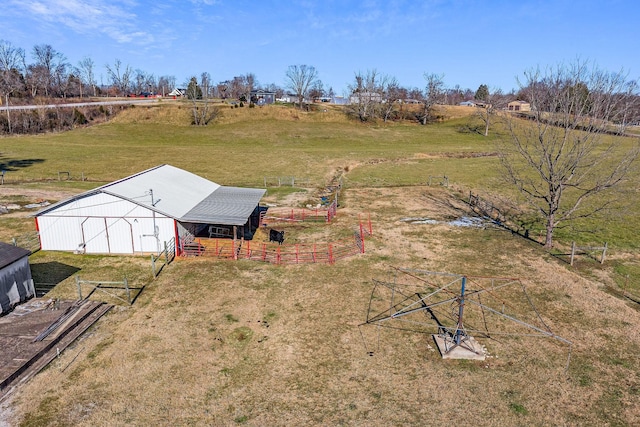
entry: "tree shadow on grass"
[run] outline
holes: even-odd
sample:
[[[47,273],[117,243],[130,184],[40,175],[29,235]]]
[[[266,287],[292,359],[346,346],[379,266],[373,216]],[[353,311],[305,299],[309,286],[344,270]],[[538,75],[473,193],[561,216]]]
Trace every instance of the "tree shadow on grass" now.
[[[0,156],[0,171],[8,171],[6,172],[15,171],[32,166],[38,163],[43,163],[46,159],[10,159],[2,158],[5,156]]]

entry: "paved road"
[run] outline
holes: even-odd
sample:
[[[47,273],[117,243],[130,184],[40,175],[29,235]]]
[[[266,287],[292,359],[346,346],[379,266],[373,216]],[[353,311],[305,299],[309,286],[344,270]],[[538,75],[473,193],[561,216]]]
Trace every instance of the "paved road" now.
[[[100,101],[76,103],[58,104],[30,105],[11,106],[1,106],[0,111],[13,110],[28,110],[44,108],[70,107],[89,106],[103,105],[134,104],[150,104],[162,101],[173,101],[172,99],[162,98],[146,98],[142,99],[132,98],[131,99],[123,100]]]

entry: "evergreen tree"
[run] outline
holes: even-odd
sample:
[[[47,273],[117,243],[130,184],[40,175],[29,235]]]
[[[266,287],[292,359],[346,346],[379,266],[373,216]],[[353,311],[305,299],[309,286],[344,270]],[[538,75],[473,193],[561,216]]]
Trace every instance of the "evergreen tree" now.
[[[188,99],[202,99],[203,95],[202,90],[198,84],[196,77],[192,77],[189,82],[187,89],[187,94],[186,94]]]
[[[481,84],[477,90],[474,97],[477,100],[485,101],[489,98],[489,93],[488,86],[484,84]]]

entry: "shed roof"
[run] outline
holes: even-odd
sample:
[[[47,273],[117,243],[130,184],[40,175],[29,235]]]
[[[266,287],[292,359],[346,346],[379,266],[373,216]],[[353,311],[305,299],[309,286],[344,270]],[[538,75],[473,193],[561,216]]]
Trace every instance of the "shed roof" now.
[[[261,189],[230,187],[220,187],[179,219],[184,222],[209,223],[231,225],[242,225],[246,223],[247,219],[255,209],[266,190]]]
[[[267,190],[246,188],[225,187],[187,171],[170,165],[164,164],[113,182],[52,205],[36,213],[35,216],[42,215],[74,200],[95,194],[104,193],[125,199],[154,211],[184,222],[197,222],[234,225],[243,225]]]
[[[1,269],[26,256],[30,255],[30,251],[26,249],[2,242],[0,242],[0,269]]]

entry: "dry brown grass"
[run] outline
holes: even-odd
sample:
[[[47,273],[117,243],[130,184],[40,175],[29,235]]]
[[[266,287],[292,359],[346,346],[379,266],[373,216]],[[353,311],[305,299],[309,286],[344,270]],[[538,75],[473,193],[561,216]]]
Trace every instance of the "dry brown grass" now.
[[[188,104],[182,102],[166,101],[157,105],[141,105],[129,108],[121,112],[111,120],[115,123],[126,123],[130,124],[143,123],[164,123],[175,126],[191,126],[191,111]]]
[[[89,280],[120,280],[125,274],[134,286],[147,286],[132,308],[118,307],[13,396],[8,423],[25,426],[206,425],[442,425],[454,422],[465,425],[639,425],[640,367],[636,355],[640,349],[640,314],[633,306],[603,291],[601,283],[613,283],[613,271],[586,259],[573,269],[538,246],[499,228],[460,228],[444,223],[467,214],[463,190],[424,187],[412,177],[402,180],[402,173],[420,159],[435,159],[439,163],[419,170],[420,181],[432,173],[448,172],[454,182],[469,183],[450,172],[460,159],[448,155],[450,148],[435,149],[430,142],[398,156],[395,152],[374,152],[363,158],[327,156],[307,166],[328,181],[338,170],[347,172],[338,220],[328,226],[290,227],[289,241],[326,241],[350,231],[361,213],[371,213],[374,235],[366,241],[366,254],[330,265],[281,266],[205,259],[178,259],[154,281],[147,258],[75,256],[71,254],[39,253],[31,258],[32,266],[55,262]],[[574,342],[570,367],[564,371],[568,349],[554,340],[528,337],[476,337],[491,353],[485,362],[442,361],[429,335],[357,326],[365,320],[374,279],[389,279],[390,266],[476,275],[521,277],[544,319],[558,335]],[[318,121],[328,117],[274,107],[225,109],[223,120],[246,122],[282,115],[269,126],[269,130],[286,121]],[[164,111],[136,107],[118,118],[125,123],[154,122],[153,113],[183,124],[177,105]],[[299,192],[270,189],[266,202],[300,207],[315,189]],[[62,277],[52,296],[75,298],[74,276]],[[5,218],[0,233],[6,236],[34,222],[24,218]],[[368,185],[368,177],[385,177],[397,175],[383,186]],[[409,217],[438,219],[438,224],[416,224],[402,220]],[[147,132],[152,126],[122,126],[129,131]],[[364,127],[352,126],[349,132],[360,133]],[[491,163],[482,161],[477,168],[490,168]],[[303,132],[292,127],[288,132],[297,136]],[[229,131],[244,132],[243,128],[229,127]],[[139,153],[154,151],[144,146]]]
[[[639,311],[603,292],[597,282],[585,279],[531,244],[498,228],[468,229],[439,224],[413,224],[400,220],[408,216],[448,220],[465,214],[464,207],[449,190],[420,187],[364,188],[346,190],[338,225],[361,212],[371,212],[375,235],[368,241],[366,254],[333,265],[272,266],[248,262],[221,262],[203,259],[178,259],[150,284],[133,307],[116,309],[48,368],[25,385],[13,399],[14,424],[76,426],[151,425],[445,425],[451,423],[482,426],[527,425],[638,425],[640,421],[637,399],[640,392],[640,366],[635,356],[640,348]],[[552,340],[527,337],[478,338],[491,354],[485,362],[442,361],[429,336],[401,331],[357,328],[365,319],[373,278],[388,279],[389,266],[480,275],[522,277],[538,309],[555,333],[574,342],[570,370],[564,371],[568,349]],[[82,275],[111,264],[125,269],[131,258],[85,260]],[[144,281],[144,262],[135,260],[130,273]],[[76,263],[71,255],[64,262]]]
[[[230,104],[214,101],[209,104],[211,108],[218,108],[221,113],[215,122],[219,124],[229,124],[241,122],[266,120],[267,119],[282,121],[311,122],[344,122],[348,121],[341,107],[332,105],[315,105],[311,106],[312,111],[301,110],[284,105],[271,105],[251,108],[247,105],[235,108]],[[164,101],[157,105],[140,105],[124,110],[113,119],[114,123],[136,124],[141,123],[163,123],[178,126],[191,126],[192,105],[187,101]]]
[[[350,121],[344,112],[344,107],[335,105],[321,104],[314,104],[309,107],[311,111],[303,110],[286,105],[277,104],[251,108],[246,105],[242,107],[234,108],[233,105],[217,101],[209,103],[211,107],[218,108],[221,113],[216,122],[220,124],[224,124],[271,119],[282,121],[311,122],[327,122],[344,123]],[[164,101],[157,105],[141,105],[121,111],[113,120],[114,123],[165,123],[177,126],[191,126],[191,111],[192,105],[187,101]],[[458,119],[476,114],[477,110],[474,108],[457,106],[442,106],[435,106],[435,114],[445,120]],[[409,105],[402,108],[416,111],[421,107],[416,105]]]

